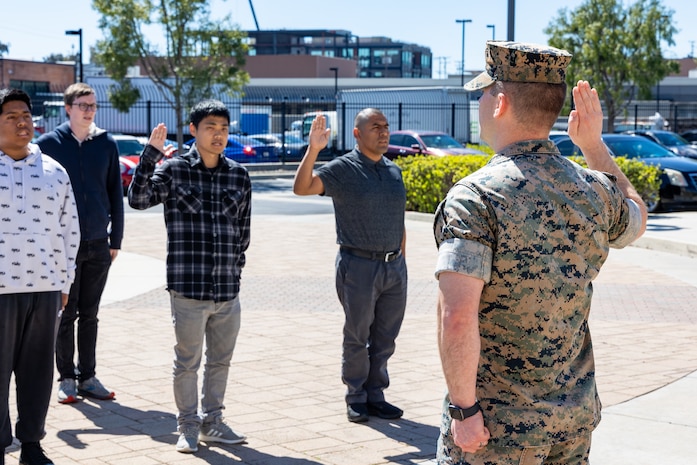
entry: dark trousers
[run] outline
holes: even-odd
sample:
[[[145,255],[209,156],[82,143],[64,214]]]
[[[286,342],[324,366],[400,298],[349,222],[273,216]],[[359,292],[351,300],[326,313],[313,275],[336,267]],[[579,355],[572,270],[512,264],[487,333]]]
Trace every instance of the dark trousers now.
[[[0,294],[0,453],[4,453],[4,448],[12,444],[12,435],[9,414],[9,393],[11,376],[14,371],[15,376],[17,407],[18,416],[15,433],[17,438],[23,442],[38,442],[45,436],[44,428],[53,382],[53,359],[57,319],[61,303],[60,291],[55,292]]]
[[[339,299],[344,309],[345,319],[343,334],[342,380],[347,387],[346,398],[347,403],[379,402],[384,400],[384,391],[389,385],[387,363],[395,349],[395,340],[399,333],[405,312],[407,289],[407,270],[404,257],[400,256],[392,262],[386,262],[358,257],[339,251],[336,262],[336,286]]]
[[[56,364],[61,379],[69,378],[85,380],[95,375],[96,363],[96,349],[99,305],[106,282],[111,264],[111,259],[108,239],[90,241],[82,241],[77,255],[75,280],[71,287],[68,303],[61,317],[56,344]],[[77,319],[77,344],[78,358],[77,371],[75,364],[75,323]]]

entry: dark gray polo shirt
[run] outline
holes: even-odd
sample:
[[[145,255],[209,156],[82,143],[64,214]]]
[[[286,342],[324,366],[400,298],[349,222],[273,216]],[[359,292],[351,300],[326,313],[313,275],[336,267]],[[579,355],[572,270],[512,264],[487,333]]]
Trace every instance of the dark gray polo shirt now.
[[[384,157],[378,162],[373,161],[361,153],[356,149],[329,162],[316,170],[324,186],[326,195],[331,197],[334,205],[337,236],[337,241],[339,245],[375,252],[390,252],[400,248],[404,231],[404,220],[406,201],[406,192],[402,178],[401,169],[391,161]]]

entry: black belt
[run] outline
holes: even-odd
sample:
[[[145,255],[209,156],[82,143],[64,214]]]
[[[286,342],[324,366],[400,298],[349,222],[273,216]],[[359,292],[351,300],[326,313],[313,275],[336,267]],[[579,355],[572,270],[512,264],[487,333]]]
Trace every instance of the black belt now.
[[[357,257],[378,261],[390,262],[398,258],[401,254],[401,250],[399,249],[395,251],[387,252],[373,252],[349,247],[341,246],[340,249],[341,251]]]

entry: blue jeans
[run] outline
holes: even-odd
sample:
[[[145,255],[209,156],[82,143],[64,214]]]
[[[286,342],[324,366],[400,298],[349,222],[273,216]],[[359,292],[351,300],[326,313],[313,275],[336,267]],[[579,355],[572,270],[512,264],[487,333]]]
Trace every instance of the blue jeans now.
[[[101,298],[107,279],[111,263],[109,243],[107,239],[88,241],[81,241],[76,260],[76,270],[75,279],[71,287],[68,303],[62,313],[56,343],[56,364],[61,380],[67,378],[85,380],[95,376],[96,364],[96,351],[98,320],[97,316]],[[77,371],[75,364],[75,323],[77,319],[77,344],[78,358]]]
[[[345,321],[343,334],[342,380],[347,388],[345,399],[347,404],[354,403],[379,402],[384,400],[384,391],[389,385],[387,363],[396,348],[395,340],[399,333],[405,312],[407,293],[407,271],[405,259],[402,255],[390,263],[358,257],[339,251],[336,261],[336,289],[345,314]]]
[[[9,389],[11,374],[15,374],[17,410],[16,437],[23,442],[37,442],[45,436],[45,421],[49,404],[53,381],[53,368],[54,346],[58,313],[61,305],[61,293],[55,292],[0,294],[0,454],[4,454],[4,449],[12,443],[12,437],[9,410]]]
[[[178,410],[177,419],[178,425],[209,423],[222,416],[229,368],[241,322],[241,309],[239,297],[227,302],[202,301],[190,299],[170,290],[171,309],[176,342],[174,349],[173,382],[175,403]],[[204,366],[200,415],[198,409],[198,372],[201,362],[205,338],[206,360]]]

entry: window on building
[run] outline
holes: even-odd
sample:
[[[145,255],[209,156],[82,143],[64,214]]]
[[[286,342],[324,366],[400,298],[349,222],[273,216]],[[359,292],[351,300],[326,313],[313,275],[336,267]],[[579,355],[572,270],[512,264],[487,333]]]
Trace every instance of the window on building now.
[[[414,54],[410,51],[403,51],[402,54],[402,63],[405,65],[409,64],[413,64]]]

